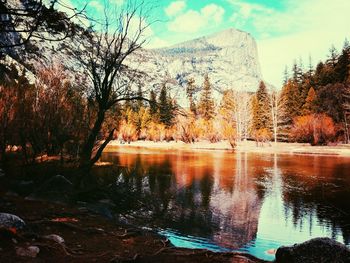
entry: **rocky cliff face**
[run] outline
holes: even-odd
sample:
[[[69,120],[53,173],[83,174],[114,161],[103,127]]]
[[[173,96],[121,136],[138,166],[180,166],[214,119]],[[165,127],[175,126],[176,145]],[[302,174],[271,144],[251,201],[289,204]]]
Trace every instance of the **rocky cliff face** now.
[[[138,68],[146,72],[149,77],[149,83],[154,86],[164,81],[168,81],[168,85],[172,89],[174,97],[182,104],[186,104],[185,88],[188,78],[194,78],[199,91],[204,79],[205,73],[209,75],[214,91],[214,96],[217,97],[226,89],[232,89],[242,91],[256,91],[258,87],[259,82],[262,78],[259,65],[257,47],[254,38],[248,33],[232,28],[212,35],[203,37],[182,43],[166,48],[151,50],[142,50],[142,54],[135,55],[143,58],[139,63]],[[137,65],[137,63],[134,58],[130,64]]]
[[[258,54],[255,40],[247,33],[232,28],[215,34],[179,44],[172,47],[156,50],[155,51],[160,59],[161,66],[167,69],[171,75],[177,76],[177,79],[184,79],[190,77],[201,78],[208,72],[215,88],[219,91],[229,88],[248,91],[255,91],[261,78],[260,68],[258,60]]]

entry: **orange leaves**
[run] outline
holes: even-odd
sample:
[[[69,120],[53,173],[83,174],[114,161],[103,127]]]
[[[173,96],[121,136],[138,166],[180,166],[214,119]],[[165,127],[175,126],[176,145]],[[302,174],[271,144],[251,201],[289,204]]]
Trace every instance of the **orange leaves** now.
[[[149,125],[147,131],[147,139],[155,142],[162,141],[164,140],[166,133],[166,129],[164,124],[160,124],[152,121]]]
[[[124,121],[123,121],[120,127],[119,131],[121,138],[124,142],[128,142],[129,144],[132,140],[133,141],[137,140],[137,136],[136,127],[131,123]]]
[[[222,134],[224,138],[231,140],[236,138],[237,133],[235,128],[232,123],[224,121],[223,120],[221,124],[222,130]]]
[[[257,146],[259,146],[259,142],[263,147],[263,143],[267,142],[269,143],[272,137],[272,135],[271,131],[266,128],[261,128],[263,129],[259,129],[254,132],[253,137],[257,144]]]
[[[319,145],[326,144],[334,139],[336,132],[335,126],[333,120],[325,114],[312,114],[310,115],[302,116],[294,118],[294,123],[293,127],[291,131],[291,138],[298,142],[306,142],[310,143],[314,145]]]

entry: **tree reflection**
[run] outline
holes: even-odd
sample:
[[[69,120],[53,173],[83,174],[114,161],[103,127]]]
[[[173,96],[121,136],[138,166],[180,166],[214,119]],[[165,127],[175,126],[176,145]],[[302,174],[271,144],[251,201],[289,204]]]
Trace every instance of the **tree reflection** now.
[[[295,228],[303,228],[304,221],[307,220],[310,236],[315,235],[315,217],[317,218],[318,224],[331,231],[331,237],[336,240],[341,233],[345,244],[350,244],[350,230],[348,222],[350,222],[350,206],[348,199],[350,195],[349,182],[349,178],[344,175],[349,171],[350,165],[347,160],[340,158],[330,158],[319,156],[298,158],[298,165],[294,172],[289,167],[296,162],[290,159],[285,165],[281,165],[283,180],[283,199],[286,210],[286,216],[292,216]]]
[[[133,223],[174,230],[181,234],[207,238],[221,246],[231,248],[239,248],[262,238],[267,240],[280,239],[280,245],[293,241],[298,242],[303,241],[305,237],[312,237],[323,233],[322,228],[331,230],[330,236],[339,239],[339,235],[343,235],[344,242],[348,244],[350,235],[349,216],[350,206],[347,201],[350,196],[349,179],[344,175],[350,168],[350,164],[341,159],[328,159],[324,157],[277,155],[258,155],[243,153],[230,154],[226,153],[174,152],[139,152],[104,154],[104,161],[113,161],[118,168],[114,175],[114,200],[119,213],[123,208],[123,213],[129,216]],[[291,232],[293,236],[284,236]]]
[[[236,158],[227,160],[224,155],[201,155],[190,153],[180,153],[175,155],[169,154],[158,155],[138,154],[105,155],[103,160],[113,161],[126,169],[118,175],[118,189],[125,187],[132,191],[131,200],[138,199],[143,205],[142,209],[135,201],[130,201],[128,211],[137,211],[138,216],[143,213],[139,210],[148,210],[147,218],[142,220],[154,226],[174,229],[186,235],[200,236],[212,239],[223,246],[234,248],[240,247],[255,238],[258,224],[258,219],[261,202],[259,197],[256,193],[257,189],[248,164],[248,158],[246,154],[238,154]]]

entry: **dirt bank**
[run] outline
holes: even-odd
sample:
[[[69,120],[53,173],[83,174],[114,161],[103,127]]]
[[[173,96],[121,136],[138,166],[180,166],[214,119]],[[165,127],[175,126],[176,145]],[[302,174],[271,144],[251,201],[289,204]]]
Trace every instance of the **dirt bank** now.
[[[98,215],[92,213],[81,207],[71,207],[66,205],[35,200],[27,200],[17,196],[2,193],[0,201],[0,212],[12,213],[21,217],[27,224],[26,230],[15,234],[4,229],[0,229],[0,262],[128,262],[226,262],[249,263],[265,262],[246,255],[227,253],[215,253],[204,250],[196,250],[175,248],[164,238],[150,231],[127,225],[119,225]],[[15,252],[20,248],[26,248],[30,246],[38,247],[41,251],[33,258],[20,256]],[[53,234],[62,237],[65,242],[61,244],[44,237]]]

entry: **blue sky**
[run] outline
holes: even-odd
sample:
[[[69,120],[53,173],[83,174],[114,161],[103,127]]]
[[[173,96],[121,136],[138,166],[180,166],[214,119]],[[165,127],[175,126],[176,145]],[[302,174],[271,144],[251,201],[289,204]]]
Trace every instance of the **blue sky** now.
[[[159,21],[152,24],[147,33],[148,42],[146,47],[155,48],[167,46],[187,40],[217,32],[232,27],[248,32],[256,39],[258,46],[260,63],[264,79],[279,88],[280,86],[285,65],[291,65],[294,59],[304,59],[304,65],[308,64],[308,58],[311,54],[313,64],[326,58],[331,45],[334,44],[336,48],[341,49],[344,38],[350,39],[350,17],[349,13],[350,7],[350,0],[211,0],[150,0],[155,7],[152,12],[150,21]],[[97,14],[103,11],[104,0],[88,1],[88,7],[87,11],[91,14]],[[128,0],[110,0],[109,2],[118,7],[122,6]],[[70,0],[71,4],[78,6],[85,0]]]

